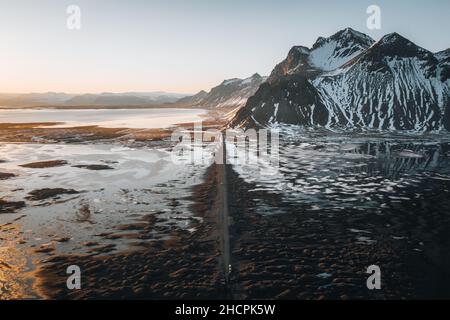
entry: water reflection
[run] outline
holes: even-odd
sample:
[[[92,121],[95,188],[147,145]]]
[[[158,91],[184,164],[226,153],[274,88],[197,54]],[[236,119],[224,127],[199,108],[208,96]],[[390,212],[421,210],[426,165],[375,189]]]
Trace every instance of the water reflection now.
[[[385,136],[361,135],[354,137],[326,134],[322,135],[290,133],[283,132],[281,136],[280,144],[279,169],[277,174],[270,176],[260,175],[260,167],[251,164],[237,165],[233,167],[246,181],[254,184],[253,192],[264,191],[280,196],[284,205],[274,205],[276,212],[291,210],[293,205],[304,210],[316,210],[322,213],[339,212],[346,207],[358,210],[387,207],[399,202],[423,198],[424,191],[440,186],[439,191],[442,197],[449,196],[447,182],[450,183],[450,159],[449,155],[450,145],[448,137],[444,136],[427,138],[410,136]],[[275,212],[267,209],[267,202],[261,208],[261,212]]]

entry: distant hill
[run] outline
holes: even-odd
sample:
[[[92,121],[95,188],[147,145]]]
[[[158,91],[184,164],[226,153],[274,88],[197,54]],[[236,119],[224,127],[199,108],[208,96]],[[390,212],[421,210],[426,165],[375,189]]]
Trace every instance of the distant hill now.
[[[225,107],[240,107],[246,104],[247,100],[251,96],[257,91],[259,87],[267,78],[256,73],[249,78],[243,79],[235,78],[226,80],[216,87],[212,88],[210,92],[201,91],[195,95],[190,97],[186,97],[178,100],[178,103],[183,104],[188,104],[196,107],[209,108],[209,109]]]
[[[73,94],[50,92],[45,93],[9,94],[11,93],[0,94],[0,106],[15,107],[28,107],[39,106],[43,107],[47,106],[52,107],[69,107],[84,106],[88,105],[93,106],[110,106],[114,107],[119,106],[138,106],[155,105],[167,103],[174,103],[186,95],[182,94],[161,92],[137,92],[115,93],[87,94]]]

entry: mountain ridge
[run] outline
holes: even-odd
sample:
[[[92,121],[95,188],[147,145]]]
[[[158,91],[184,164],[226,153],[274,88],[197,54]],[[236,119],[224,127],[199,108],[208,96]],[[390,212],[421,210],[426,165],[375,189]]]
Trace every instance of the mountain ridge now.
[[[275,67],[268,80],[236,115],[231,124],[246,126],[267,126],[283,123],[318,127],[349,129],[360,128],[378,130],[405,130],[422,132],[450,129],[450,110],[449,51],[445,50],[438,53],[433,53],[420,47],[397,33],[389,33],[376,42],[358,32],[348,28],[336,33],[328,38],[319,38],[311,49],[295,45],[289,52],[287,58]],[[318,68],[311,58],[311,51],[325,46],[329,47],[322,56],[323,68]]]
[[[210,109],[219,108],[238,108],[245,105],[249,97],[255,93],[259,87],[267,78],[256,73],[246,79],[234,78],[228,79],[223,81],[218,85],[214,87],[208,92],[202,90],[194,96],[183,98],[177,101],[177,103],[185,104],[189,104],[190,106]]]
[[[287,58],[277,65],[276,65],[268,79],[268,82],[273,82],[277,77],[295,74],[304,74],[302,75],[313,77],[325,71],[330,71],[349,61],[356,56],[371,46],[375,41],[370,37],[350,28],[339,31],[328,38],[319,37],[311,48],[303,46],[296,46],[292,47],[288,54]]]
[[[66,107],[73,107],[89,105],[96,106],[131,106],[154,105],[168,103],[173,103],[177,101],[185,95],[176,93],[171,93],[159,91],[153,92],[133,92],[113,93],[109,92],[77,94],[70,94],[62,92],[53,92],[49,91],[44,93],[25,93],[21,94],[7,93],[0,93],[0,105],[8,107],[31,107],[35,106],[44,107],[55,107],[59,106]]]

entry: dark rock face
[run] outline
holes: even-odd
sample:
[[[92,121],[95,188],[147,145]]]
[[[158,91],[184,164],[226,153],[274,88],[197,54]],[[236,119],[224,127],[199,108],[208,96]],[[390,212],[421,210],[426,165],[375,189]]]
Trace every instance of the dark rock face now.
[[[58,167],[63,166],[68,164],[68,162],[64,160],[52,160],[48,161],[45,161],[30,163],[22,165],[20,166],[22,167],[36,169],[50,168],[54,167]]]
[[[262,77],[257,73],[250,77],[245,79],[240,79],[236,78],[223,81],[221,84],[211,89],[209,93],[202,91],[191,97],[184,98],[178,101],[178,103],[185,104],[189,104],[193,106],[205,108],[236,107],[240,107],[246,104],[248,98],[254,94],[262,83],[266,80],[266,77]]]
[[[263,126],[282,123],[330,128],[342,128],[349,129],[360,128],[376,130],[409,130],[419,132],[450,129],[450,54],[448,50],[434,54],[418,46],[396,33],[386,35],[375,44],[369,37],[350,29],[345,29],[328,38],[319,38],[312,48],[294,47],[284,61],[275,67],[265,86],[261,86],[255,96],[248,100],[247,104],[236,116],[231,125],[258,125]]]
[[[441,81],[444,82],[450,79],[450,49],[446,49],[446,50],[436,53],[435,56],[436,58],[439,62],[438,67],[439,65],[440,77]]]
[[[236,117],[238,119],[247,119],[241,124],[249,127],[274,123],[275,121],[289,124],[306,123],[312,124],[317,123],[325,125],[328,116],[328,112],[324,105],[320,102],[320,97],[315,89],[306,78],[300,75],[293,75],[277,79],[273,84],[263,83],[254,96],[249,99],[248,104],[252,106],[252,109],[244,108],[239,111]]]
[[[57,188],[46,188],[42,189],[32,190],[26,198],[28,200],[36,201],[45,200],[51,198],[55,198],[60,196],[61,195],[69,195],[78,194],[79,192],[75,190],[71,189]]]
[[[267,81],[271,84],[281,77],[286,75],[299,73],[304,75],[317,73],[321,72],[309,64],[308,58],[311,52],[309,48],[301,46],[294,46],[289,52],[287,58],[276,66],[269,77]]]
[[[435,54],[436,59],[439,61],[438,68],[438,73],[440,76],[440,80],[443,82],[450,82],[450,49],[446,49],[446,50],[439,52]],[[444,120],[443,120],[445,128],[450,131],[450,97],[449,99],[447,95],[444,117]],[[449,84],[448,87],[450,86]]]
[[[7,179],[13,178],[17,175],[10,173],[8,173],[0,172],[0,180],[9,180]]]
[[[286,59],[275,67],[267,81],[271,83],[281,76],[299,74],[309,77],[313,77],[324,71],[332,70],[347,62],[371,46],[375,41],[368,36],[349,28],[340,31],[327,39],[320,37],[316,42],[311,49],[303,46],[294,46],[290,51]]]
[[[96,171],[108,170],[112,170],[115,169],[107,165],[103,165],[93,164],[91,165],[74,165],[73,167],[81,169],[84,169]]]
[[[25,207],[26,206],[25,202],[21,201],[16,202],[12,202],[1,199],[0,200],[0,213],[14,213],[18,210]]]
[[[392,33],[385,36],[378,42],[372,46],[355,58],[350,61],[345,67],[360,63],[366,63],[368,67],[367,71],[374,72],[390,72],[389,61],[394,58],[397,60],[403,59],[406,61],[410,59],[420,60],[427,77],[432,77],[436,71],[438,61],[432,53],[416,45],[407,39],[396,33]]]

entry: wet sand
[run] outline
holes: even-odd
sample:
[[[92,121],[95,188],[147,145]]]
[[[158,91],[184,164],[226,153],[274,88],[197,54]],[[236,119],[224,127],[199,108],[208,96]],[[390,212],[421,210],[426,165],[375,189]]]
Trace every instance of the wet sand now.
[[[405,232],[425,232],[408,228],[412,217],[400,212],[396,218],[362,217],[353,212],[345,212],[342,216],[327,220],[327,224],[316,223],[317,216],[303,215],[293,209],[291,214],[283,216],[261,216],[253,212],[253,200],[245,196],[248,185],[228,168],[230,191],[232,224],[231,229],[232,248],[231,257],[232,270],[228,284],[224,274],[220,246],[221,222],[211,196],[218,183],[215,179],[220,177],[219,166],[209,168],[208,181],[195,189],[196,211],[204,220],[193,234],[180,230],[173,230],[169,241],[155,242],[136,252],[106,256],[60,256],[51,258],[39,272],[40,287],[48,298],[89,298],[198,299],[242,298],[247,299],[396,299],[441,298],[448,297],[449,274],[442,266],[443,261],[448,261],[448,251],[434,252],[431,246],[421,252],[413,251],[414,244],[389,238],[383,232],[386,224],[396,222],[394,227]],[[65,268],[72,264],[80,265],[86,277],[81,291],[68,291],[65,287]],[[366,268],[374,263],[383,267],[383,291],[369,291],[366,286]],[[355,234],[349,231],[348,225],[354,226],[356,222],[363,228],[379,229],[375,245],[368,246],[354,240]],[[450,230],[443,228],[435,232],[442,237]],[[427,219],[435,221],[442,218],[443,212]],[[447,247],[449,243],[438,243],[440,249]],[[134,226],[137,231],[147,230],[143,227]],[[407,219],[404,223],[398,223],[402,218]],[[268,199],[274,196],[263,194]],[[425,217],[413,217],[418,220]]]
[[[199,189],[194,191],[200,195],[190,210],[184,207],[189,203],[194,203],[193,199],[183,198],[187,193],[183,189],[195,180],[194,176],[180,180],[165,168],[166,159],[158,159],[165,149],[171,149],[170,137],[174,129],[131,129],[90,126],[71,128],[51,127],[52,123],[4,124],[0,125],[0,141],[16,154],[14,163],[7,157],[0,161],[5,168],[0,176],[5,182],[11,179],[6,190],[1,188],[0,213],[5,214],[0,225],[0,239],[8,252],[0,252],[3,264],[0,268],[0,299],[35,298],[116,298],[120,297],[141,298],[207,298],[212,296],[223,297],[222,277],[217,274],[224,268],[218,268],[216,229],[211,227],[210,212],[205,209],[215,201]],[[103,180],[117,175],[122,186],[110,191],[112,184],[103,185],[107,189],[79,190],[65,187],[67,182],[73,183],[72,173],[89,179],[99,173]],[[66,263],[80,265],[85,273],[86,289],[81,292],[66,292]],[[83,160],[70,151],[72,144],[78,153],[83,145],[99,155],[79,153]],[[203,129],[220,127],[224,124],[216,119],[203,122]],[[146,189],[145,174],[161,171],[163,176],[149,177],[150,188]],[[161,200],[169,196],[168,189],[178,193],[179,199]],[[95,202],[107,200],[109,196],[115,197],[108,207]],[[20,160],[35,154],[35,159],[52,158],[44,161],[32,161]],[[188,130],[193,128],[192,122],[178,125]],[[58,153],[66,148],[71,160]],[[29,148],[30,152],[20,155],[22,147]],[[120,162],[108,158],[107,153],[117,158]],[[92,191],[100,199],[89,198]],[[17,143],[18,148],[11,149],[11,143]],[[133,178],[133,186],[125,182]],[[134,159],[126,150],[136,154]],[[152,206],[149,201],[161,202]],[[146,160],[147,168],[140,168]],[[91,240],[82,240],[88,235]],[[115,208],[110,214],[108,208]],[[80,234],[74,234],[77,227]],[[30,175],[36,178],[27,180]]]
[[[162,140],[170,138],[175,128],[183,128],[187,130],[193,130],[194,123],[182,123],[170,128],[160,129],[139,129],[117,128],[107,128],[96,126],[87,126],[67,128],[52,127],[52,125],[56,125],[60,123],[50,123],[0,123],[0,142],[31,143],[87,143],[98,142],[131,141],[141,142]],[[202,124],[204,130],[212,128],[219,128],[224,125],[224,121],[217,119],[205,119]]]
[[[213,166],[208,169],[205,183],[195,187],[193,199],[195,199],[194,211],[197,217],[201,218],[202,222],[193,221],[194,232],[173,228],[170,235],[170,239],[166,240],[144,243],[142,249],[118,254],[106,255],[81,255],[59,256],[50,258],[36,273],[39,280],[36,287],[44,297],[52,299],[213,299],[223,299],[227,294],[225,283],[220,262],[218,219],[216,208],[217,204],[214,191],[217,185],[217,167]],[[66,286],[66,268],[74,264],[80,266],[83,275],[82,290],[68,290]],[[140,224],[123,226],[123,229],[131,229],[136,235],[136,241],[143,237],[154,227],[152,219]]]
[[[424,208],[420,214],[409,209],[412,205],[406,201],[398,205],[398,211],[369,215],[355,210],[344,210],[337,216],[321,216],[304,210],[300,207],[291,207],[288,214],[263,216],[254,212],[257,203],[245,196],[251,187],[239,178],[233,171],[229,170],[229,181],[233,206],[231,215],[233,220],[232,230],[233,246],[232,254],[235,273],[232,281],[236,284],[236,294],[238,298],[278,299],[413,299],[450,298],[450,217],[447,209],[450,205],[450,198],[443,202],[435,203],[434,207]],[[371,265],[379,265],[382,270],[382,291],[369,291],[366,286],[366,268]],[[280,203],[282,200],[273,195],[261,192],[253,196],[274,203]],[[435,185],[426,193],[431,198],[444,186]],[[419,251],[413,239],[427,239]],[[368,234],[372,242],[365,244],[363,236]],[[389,235],[393,232],[398,235],[395,239]]]
[[[395,214],[388,212],[369,216],[356,210],[343,210],[339,216],[318,215],[298,207],[290,207],[286,215],[262,215],[254,211],[260,198],[278,207],[283,202],[278,196],[264,191],[250,192],[255,186],[242,180],[230,165],[225,166],[230,214],[230,256],[225,260],[222,229],[223,196],[218,188],[223,184],[223,165],[212,165],[208,170],[205,182],[196,187],[193,196],[195,212],[204,222],[195,225],[197,230],[191,234],[181,230],[173,230],[170,241],[155,242],[136,252],[102,257],[76,256],[51,258],[38,274],[42,280],[40,288],[45,288],[45,296],[53,298],[85,298],[202,299],[230,298],[249,299],[416,299],[448,298],[450,281],[449,268],[449,244],[450,220],[445,208],[450,205],[450,199],[444,203],[440,202],[431,210],[424,210],[422,216],[409,212],[407,203],[401,204]],[[79,292],[67,291],[63,282],[66,277],[63,269],[69,264],[79,264],[89,275],[85,288]],[[366,288],[367,267],[374,264],[382,267],[382,291],[371,291]],[[429,239],[420,250],[416,250],[415,238]],[[123,227],[140,231],[147,230],[145,225]],[[430,197],[443,186],[436,185],[427,192]],[[228,276],[224,263],[228,258],[232,267]],[[393,231],[397,238],[390,236]]]
[[[448,145],[432,146],[440,152],[427,155],[427,149],[395,149],[394,161],[382,160],[383,179],[371,184],[389,191],[370,190],[387,202],[364,207],[368,200],[353,195],[359,186],[352,186],[354,176],[345,176],[350,172],[367,172],[354,164],[367,164],[370,172],[378,170],[377,159],[359,151],[363,144],[329,143],[319,141],[305,147],[303,142],[286,148],[288,161],[281,166],[299,182],[311,181],[299,191],[273,188],[284,181],[250,181],[242,176],[256,177],[251,171],[240,173],[232,166],[210,165],[188,198],[161,198],[170,208],[170,219],[167,212],[145,212],[158,204],[141,200],[158,194],[162,190],[177,189],[168,182],[148,190],[142,186],[120,190],[121,197],[130,197],[124,209],[131,217],[120,216],[120,223],[113,222],[112,229],[97,234],[70,252],[58,251],[59,246],[72,245],[74,241],[70,236],[54,235],[51,242],[38,242],[29,249],[40,258],[34,261],[37,268],[26,276],[34,280],[32,294],[24,292],[22,285],[4,265],[0,266],[0,272],[6,272],[2,278],[14,283],[16,290],[8,298],[87,299],[208,299],[238,298],[251,299],[387,299],[450,298],[450,217],[448,213],[450,198],[445,195],[450,189],[450,179],[440,169],[447,164]],[[10,249],[22,250],[16,245],[26,231],[20,228],[25,216],[21,213],[25,204],[38,215],[48,210],[55,214],[62,210],[75,210],[75,216],[58,218],[89,230],[103,224],[97,208],[88,202],[76,201],[74,207],[66,205],[84,194],[85,190],[45,186],[29,191],[17,190],[13,194],[28,196],[31,203],[1,199],[0,208],[8,214],[16,212],[11,221],[0,226],[0,235]],[[123,142],[138,148],[158,145],[168,147],[164,129],[150,134],[148,130],[105,129],[96,127],[47,129],[36,125],[4,125],[0,126],[0,141],[14,137],[23,142],[34,142],[38,135],[40,143],[68,143],[81,141],[85,144]],[[78,165],[74,159],[55,156],[53,160],[24,162],[24,169],[42,172],[38,177],[45,180],[50,173],[46,170],[79,170],[76,174],[114,174],[119,165],[111,160],[104,164],[92,161]],[[366,286],[366,268],[371,265],[379,265],[382,270],[382,291],[369,291]],[[76,264],[82,269],[82,290],[68,290],[66,268]],[[351,191],[320,203],[323,192],[307,194],[319,186]],[[331,161],[341,176],[331,181],[317,178]],[[18,256],[19,274],[24,274],[28,251],[5,254]],[[181,200],[189,204],[189,215],[179,209]],[[414,172],[405,182],[400,178],[404,170]],[[6,182],[16,178],[2,168]],[[372,176],[358,175],[361,183]],[[384,176],[403,181],[401,184],[390,181]],[[310,159],[320,159],[317,167]],[[224,215],[224,204],[228,210],[228,216]],[[9,160],[2,160],[6,168]],[[319,202],[323,208],[314,208]]]

